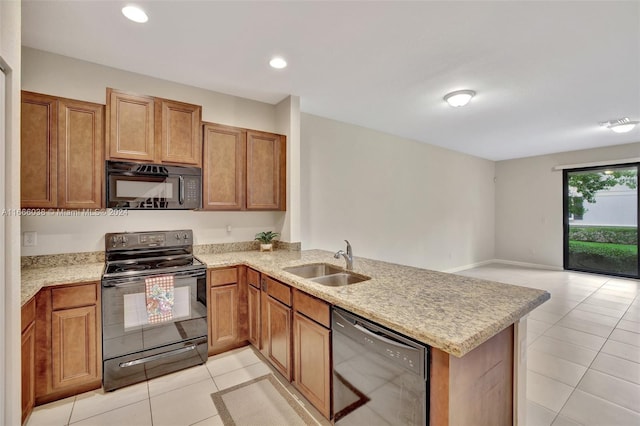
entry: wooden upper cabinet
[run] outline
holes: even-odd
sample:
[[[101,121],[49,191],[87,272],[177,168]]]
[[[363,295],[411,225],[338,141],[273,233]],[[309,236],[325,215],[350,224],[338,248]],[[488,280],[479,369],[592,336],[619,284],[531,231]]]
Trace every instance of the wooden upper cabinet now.
[[[246,206],[247,210],[286,210],[286,136],[248,130],[247,134],[246,173]]]
[[[61,98],[27,92],[22,92],[21,152],[21,204],[23,208],[101,208],[103,204],[102,192],[104,176],[104,105]]]
[[[245,191],[245,161],[246,131],[238,128],[207,123],[204,126],[203,173],[203,210],[240,210],[244,209]]]
[[[202,166],[201,106],[148,96],[129,93],[107,88],[107,157],[110,159],[173,164],[185,164],[195,166]]]
[[[57,153],[58,149],[57,142],[57,98],[29,92],[22,92],[21,118],[21,207],[40,207],[44,208],[57,207]]]
[[[201,166],[202,162],[202,140],[200,135],[201,115],[201,107],[196,105],[187,104],[168,100],[161,100],[158,107],[161,112],[161,117],[159,121],[161,122],[160,143],[161,150],[160,161],[164,163],[172,163],[189,164]],[[158,136],[156,133],[156,144],[158,144]]]
[[[58,106],[58,208],[100,208],[102,204],[102,191],[104,176],[104,119],[104,105],[61,99]]]
[[[153,161],[155,157],[155,150],[154,101],[153,97],[131,94],[107,88],[107,148],[108,158],[113,159],[141,161]]]
[[[209,123],[204,124],[203,173],[203,209],[210,210],[286,210],[286,136]]]

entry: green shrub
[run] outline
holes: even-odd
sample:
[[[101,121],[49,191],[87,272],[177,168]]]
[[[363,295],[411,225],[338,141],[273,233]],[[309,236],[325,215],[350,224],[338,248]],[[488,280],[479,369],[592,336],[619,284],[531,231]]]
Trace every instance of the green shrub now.
[[[569,240],[576,241],[584,241],[615,244],[632,245],[637,245],[638,241],[637,236],[637,227],[617,227],[595,226],[577,226],[571,225],[569,229]]]
[[[638,254],[636,245],[627,245],[577,241],[569,241],[569,267],[578,269],[595,270],[631,275],[636,275],[638,271]]]

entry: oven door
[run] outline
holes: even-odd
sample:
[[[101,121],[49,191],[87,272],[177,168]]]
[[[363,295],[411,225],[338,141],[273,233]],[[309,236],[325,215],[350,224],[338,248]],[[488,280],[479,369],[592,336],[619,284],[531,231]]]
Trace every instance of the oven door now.
[[[172,304],[170,310],[160,319],[148,310],[147,303],[151,300],[147,288],[145,278],[131,278],[116,280],[104,280],[102,285],[103,361],[103,383],[105,390],[112,390],[130,384],[142,381],[184,368],[206,362],[207,356],[207,313],[206,300],[198,296],[205,292],[206,284],[206,270],[172,274],[173,287]]]

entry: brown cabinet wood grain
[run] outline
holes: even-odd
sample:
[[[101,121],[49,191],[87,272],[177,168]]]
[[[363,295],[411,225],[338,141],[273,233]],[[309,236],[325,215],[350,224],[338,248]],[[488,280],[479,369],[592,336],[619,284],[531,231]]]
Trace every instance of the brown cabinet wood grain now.
[[[106,108],[107,126],[106,150],[109,159],[141,161],[153,161],[155,157],[155,101],[153,97],[133,94],[107,88],[107,104]]]
[[[58,103],[55,97],[28,92],[22,92],[21,114],[21,204],[23,208],[35,207],[48,208],[57,207],[58,200],[57,193],[57,163],[58,141],[57,137]]]
[[[246,163],[246,210],[286,210],[286,140],[284,136],[268,133],[249,130],[247,134]]]
[[[320,325],[297,312],[295,312],[293,325],[294,333],[293,339],[294,343],[294,385],[302,394],[306,398],[329,420],[331,413],[331,376],[330,343],[331,345],[330,330]]]
[[[211,123],[205,123],[204,129],[203,176],[203,209],[210,210],[286,210],[286,136]]]
[[[202,165],[201,106],[195,105],[107,88],[107,105],[106,109],[107,125],[106,151],[108,159],[171,164],[183,164],[197,166]]]
[[[247,304],[248,300],[246,276],[246,266],[214,269],[208,270],[208,324],[209,328],[208,349],[209,355],[217,354],[244,345],[248,339],[249,329],[248,319],[249,315]]]
[[[218,353],[235,344],[238,340],[238,283],[220,286],[211,287],[210,292],[210,305],[209,309],[210,315],[210,324],[209,353]]]
[[[65,99],[61,99],[59,103],[58,128],[58,208],[80,208],[95,209],[103,206],[102,191],[104,181],[104,105],[95,104]]]
[[[36,337],[35,400],[38,405],[88,391],[100,387],[102,374],[101,359],[101,314],[99,282],[92,282],[42,288],[36,296]]]
[[[248,339],[251,344],[258,349],[260,349],[260,326],[261,322],[260,317],[260,289],[253,286],[254,285],[248,285]]]
[[[31,299],[21,308],[21,400],[22,424],[27,419],[35,405],[35,350],[36,346],[35,333],[35,299]]]
[[[203,210],[243,210],[245,203],[245,166],[246,132],[242,129],[210,123],[204,124],[203,179]]]
[[[103,207],[104,163],[104,105],[26,92],[22,92],[21,152],[21,207],[60,208],[76,209],[85,208],[99,208]]]
[[[292,348],[291,344],[292,330],[291,288],[261,273],[261,324],[260,328],[261,344],[261,352],[282,375],[290,382],[292,377]]]
[[[101,367],[98,362],[98,353],[97,306],[93,305],[75,308],[52,311],[52,389],[55,391],[98,380],[102,377],[99,371]]]
[[[163,99],[156,103],[159,105],[160,115],[161,129],[158,142],[158,134],[156,134],[156,145],[162,149],[159,158],[161,163],[170,163],[187,164],[197,166],[201,166],[202,162],[202,139],[200,134],[201,122],[201,108],[200,106]]]

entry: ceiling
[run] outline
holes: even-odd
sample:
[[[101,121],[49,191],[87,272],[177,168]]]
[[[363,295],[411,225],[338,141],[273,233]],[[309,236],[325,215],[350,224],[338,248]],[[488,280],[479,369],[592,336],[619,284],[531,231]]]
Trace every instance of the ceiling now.
[[[126,1],[22,1],[22,42],[26,46],[228,94],[274,104],[291,94],[301,97],[301,111],[342,121],[493,160],[510,159],[572,150],[640,142],[640,125],[627,134],[617,134],[599,126],[598,122],[625,117],[640,121],[640,2],[582,1],[480,1],[370,2],[290,1],[284,2],[136,1],[150,15],[148,24],[136,24],[124,18],[120,11]],[[452,108],[443,101],[444,94],[457,89],[474,89],[478,94],[466,108]],[[281,71],[269,68],[268,61],[275,54],[284,56],[290,65]]]

